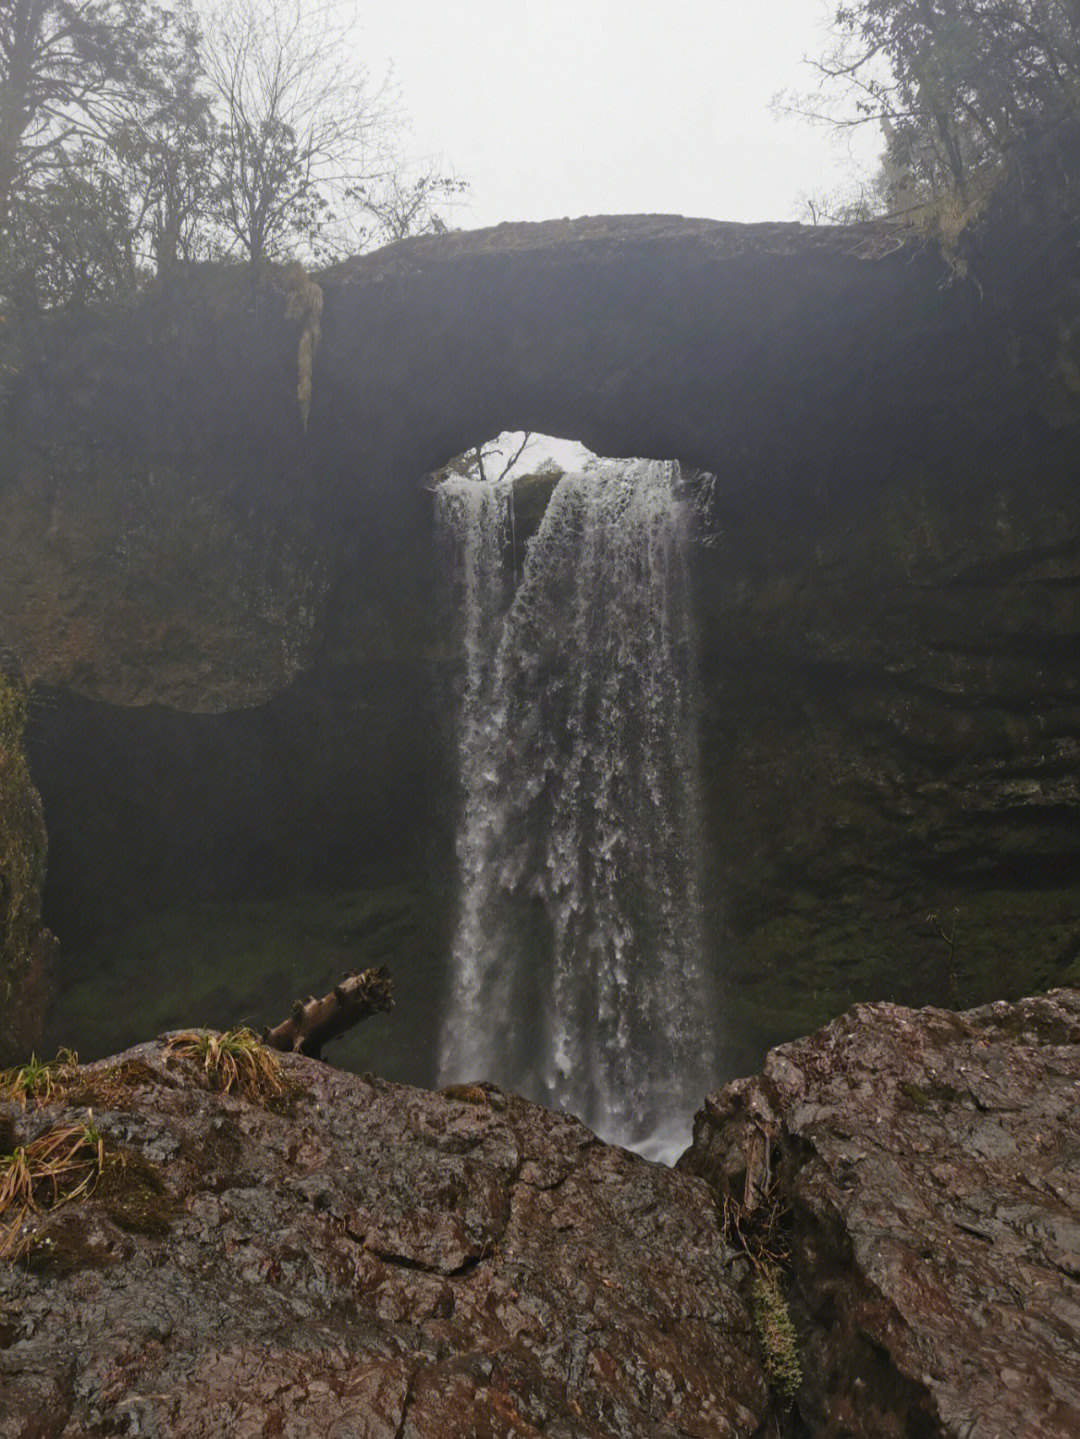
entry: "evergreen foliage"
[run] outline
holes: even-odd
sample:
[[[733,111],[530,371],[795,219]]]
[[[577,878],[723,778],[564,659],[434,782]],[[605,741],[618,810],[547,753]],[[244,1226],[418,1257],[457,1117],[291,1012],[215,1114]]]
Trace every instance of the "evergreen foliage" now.
[[[785,108],[842,126],[880,125],[886,140],[885,160],[866,208],[905,213],[922,208],[941,218],[934,228],[959,230],[982,210],[992,195],[1007,193],[1034,219],[1071,205],[1071,183],[1080,167],[1080,7],[1075,0],[849,0],[835,9],[832,48],[815,66],[822,81],[818,94],[787,101]]]

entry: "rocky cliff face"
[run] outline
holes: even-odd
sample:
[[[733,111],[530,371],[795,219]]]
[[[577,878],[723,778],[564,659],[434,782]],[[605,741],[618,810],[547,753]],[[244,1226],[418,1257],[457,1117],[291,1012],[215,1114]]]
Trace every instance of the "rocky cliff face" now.
[[[1080,681],[1074,661],[1080,634],[1080,529],[1074,436],[1015,422],[981,432],[954,415],[935,420],[930,431],[888,436],[829,483],[765,494],[720,480],[715,511],[720,540],[703,567],[701,611],[706,618],[709,777],[731,1004],[744,1039],[783,990],[770,1022],[795,1035],[860,997],[889,997],[911,1004],[950,1001],[950,967],[963,1003],[1010,995],[1078,978],[1080,897],[1075,886],[1080,828]],[[736,1068],[750,1067],[778,1027],[738,1057]]]
[[[454,671],[445,600],[437,585],[424,474],[498,429],[523,426],[582,440],[599,453],[672,457],[717,475],[708,544],[698,552],[712,947],[722,987],[729,1074],[756,1066],[769,1043],[806,1031],[857,999],[946,1000],[952,966],[963,1002],[1016,995],[1077,978],[1080,569],[1072,372],[1054,348],[1073,258],[1002,245],[988,257],[982,294],[921,246],[885,230],[723,225],[660,216],[525,225],[404,243],[329,271],[307,434],[296,401],[298,329],[273,283],[254,289],[242,271],[192,271],[123,314],[61,318],[37,335],[4,399],[0,476],[0,640],[37,685],[27,744],[52,843],[46,915],[67,953],[66,988],[107,950],[120,989],[157,993],[181,967],[166,943],[152,987],[127,983],[146,963],[145,924],[168,911],[178,933],[198,906],[260,904],[298,893],[414,889],[413,929],[444,933],[455,794],[448,730]],[[218,973],[219,1005],[192,1017],[226,1024],[261,997]],[[95,1053],[179,1018],[171,997],[165,1011],[134,1016],[130,1034],[76,1038]],[[424,1010],[415,1053],[394,1075],[424,1081],[435,1019]],[[418,996],[439,994],[435,938],[414,978]],[[928,914],[957,940],[951,959]]]
[[[319,276],[324,293],[322,333],[307,433],[296,399],[298,322],[286,321],[286,298],[273,275],[256,287],[242,269],[193,268],[122,313],[60,317],[34,335],[6,397],[0,583],[3,636],[32,679],[126,705],[160,701],[187,710],[221,710],[262,700],[319,655],[369,643],[370,605],[385,613],[426,594],[424,474],[503,428],[522,427],[581,440],[598,453],[670,457],[716,470],[746,451],[798,453],[805,425],[835,409],[870,351],[900,384],[916,369],[911,347],[928,328],[954,341],[964,307],[941,302],[935,263],[871,228],[809,230],[796,225],[739,226],[666,217],[628,217],[514,226],[397,244]]]
[[[790,1309],[800,1340],[803,1378],[790,1431],[858,1439],[910,1436],[987,1439],[1006,1434],[1057,1439],[1080,1432],[1080,1167],[1080,992],[1073,990],[962,1013],[882,1004],[860,1006],[818,1033],[770,1052],[763,1073],[711,1095],[696,1119],[693,1146],[679,1162],[680,1170],[705,1177],[748,1235],[772,1224],[771,1243],[785,1250]]]

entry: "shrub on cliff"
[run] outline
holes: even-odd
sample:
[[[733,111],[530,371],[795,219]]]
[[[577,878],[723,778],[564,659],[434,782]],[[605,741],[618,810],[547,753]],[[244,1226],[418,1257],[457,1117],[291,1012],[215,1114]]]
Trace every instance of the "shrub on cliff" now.
[[[41,922],[41,897],[45,874],[47,844],[41,802],[28,773],[23,741],[26,718],[26,695],[22,684],[0,673],[0,1063],[17,1058],[39,1039],[48,995],[48,968],[54,941]]]
[[[778,99],[782,108],[846,128],[868,124],[882,129],[886,146],[880,173],[859,198],[835,208],[830,218],[859,219],[886,211],[938,240],[947,255],[957,256],[962,239],[989,213],[1007,213],[1029,224],[1071,227],[1076,213],[1076,180],[1080,170],[1080,9],[1073,0],[938,0],[851,0],[836,7],[831,20],[832,41],[823,57],[811,62],[819,77],[812,94]],[[956,270],[965,274],[968,266],[961,257]]]

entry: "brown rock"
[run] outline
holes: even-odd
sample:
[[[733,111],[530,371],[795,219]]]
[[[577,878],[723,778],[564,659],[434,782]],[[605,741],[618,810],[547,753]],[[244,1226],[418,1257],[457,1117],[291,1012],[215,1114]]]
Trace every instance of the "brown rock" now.
[[[771,1051],[763,1073],[711,1095],[695,1121],[694,1143],[679,1168],[707,1179],[722,1194],[755,1209],[768,1188],[790,1206],[792,1309],[801,1338],[804,1380],[797,1406],[813,1434],[859,1439],[913,1435],[973,1439],[1067,1439],[1080,1429],[1080,991],[1057,990],[1041,998],[992,1005],[962,1014],[935,1009],[913,1011],[890,1004],[861,1005],[816,1034]]]
[[[154,1043],[130,1052],[146,1065],[118,1108],[93,1112],[109,1151],[139,1154],[129,1171],[156,1205],[152,1219],[106,1190],[35,1219],[29,1252],[0,1270],[0,1439],[14,1439],[45,1413],[53,1436],[130,1431],[179,1439],[274,1435],[377,1439],[479,1439],[483,1436],[751,1436],[763,1420],[765,1393],[746,1310],[734,1287],[708,1190],[701,1181],[604,1146],[578,1122],[484,1085],[482,1105],[347,1074],[302,1056],[284,1055],[283,1069],[300,1090],[288,1115],[206,1089],[200,1069]],[[20,1134],[86,1111],[3,1107]]]

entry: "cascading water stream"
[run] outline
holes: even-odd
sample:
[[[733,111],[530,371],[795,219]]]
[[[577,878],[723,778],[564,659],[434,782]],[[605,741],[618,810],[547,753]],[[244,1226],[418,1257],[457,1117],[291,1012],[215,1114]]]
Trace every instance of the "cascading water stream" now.
[[[439,1066],[443,1082],[486,1077],[548,1105],[566,1107],[607,1138],[667,1158],[688,1135],[690,1116],[713,1078],[712,1009],[703,958],[694,640],[685,552],[692,515],[674,462],[591,460],[558,481],[527,553],[516,593],[508,548],[513,482],[450,478],[437,489],[437,508],[460,595],[465,657],[458,735],[463,807],[457,841],[461,888],[450,1001],[442,1032]]]

